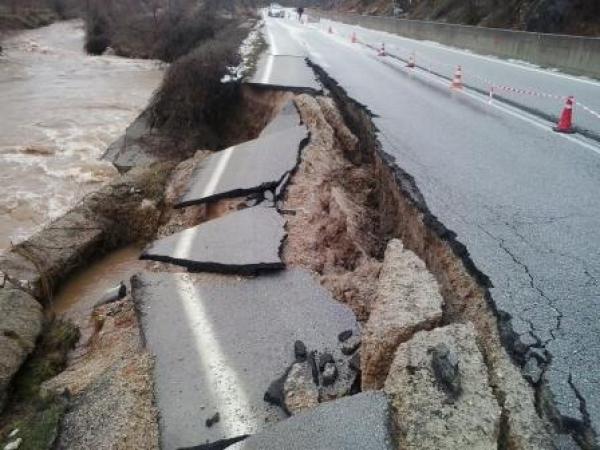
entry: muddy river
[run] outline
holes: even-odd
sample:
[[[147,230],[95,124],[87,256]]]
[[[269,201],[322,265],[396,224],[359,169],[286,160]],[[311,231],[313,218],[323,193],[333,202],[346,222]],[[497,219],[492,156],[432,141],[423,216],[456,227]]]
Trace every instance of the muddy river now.
[[[109,144],[117,138],[144,107],[161,81],[163,68],[155,61],[126,59],[114,56],[89,57],[82,51],[84,34],[83,25],[81,21],[68,21],[35,30],[22,32],[3,41],[4,52],[0,57],[0,184],[2,191],[0,198],[0,251],[30,235],[40,226],[64,212],[85,194],[96,189],[116,175],[113,165],[97,160]]]

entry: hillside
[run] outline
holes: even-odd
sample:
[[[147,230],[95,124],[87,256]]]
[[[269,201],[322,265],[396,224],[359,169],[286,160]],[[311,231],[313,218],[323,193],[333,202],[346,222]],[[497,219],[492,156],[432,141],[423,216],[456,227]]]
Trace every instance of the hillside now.
[[[600,36],[600,1],[595,0],[403,0],[396,0],[397,5],[405,11],[404,16],[412,19],[431,20],[444,22],[542,32],[581,35]],[[364,14],[386,15],[392,13],[393,2],[389,0],[321,0],[314,2],[325,8]]]

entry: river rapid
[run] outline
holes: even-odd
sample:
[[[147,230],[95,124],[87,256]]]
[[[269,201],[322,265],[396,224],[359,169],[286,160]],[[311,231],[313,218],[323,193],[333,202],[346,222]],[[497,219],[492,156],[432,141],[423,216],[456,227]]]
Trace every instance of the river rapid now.
[[[116,176],[117,172],[110,163],[98,160],[106,147],[123,133],[128,124],[143,110],[162,79],[163,69],[157,61],[128,59],[115,56],[89,56],[83,52],[84,30],[82,21],[69,21],[19,33],[1,42],[4,52],[0,57],[0,203],[0,253],[10,245],[26,238],[50,220],[65,212],[87,193],[95,190]]]

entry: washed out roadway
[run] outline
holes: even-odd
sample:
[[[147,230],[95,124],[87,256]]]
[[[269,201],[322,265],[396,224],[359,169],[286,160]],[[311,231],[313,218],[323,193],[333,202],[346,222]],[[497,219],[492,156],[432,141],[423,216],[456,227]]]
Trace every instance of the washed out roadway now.
[[[516,110],[507,110],[476,95],[450,91],[448,82],[418,70],[410,71],[389,58],[378,58],[372,50],[350,42],[348,37],[327,34],[316,25],[301,25],[294,21],[266,19],[269,32],[278,47],[302,44],[310,61],[322,68],[352,98],[371,112],[383,150],[394,158],[397,165],[413,176],[430,211],[465,244],[476,267],[490,278],[492,299],[498,310],[508,313],[508,326],[517,336],[517,342],[526,350],[520,356],[533,363],[532,350],[546,359],[545,378],[561,416],[587,426],[600,433],[600,210],[600,147],[577,136],[566,136],[552,132],[550,124]],[[568,78],[562,78],[563,93],[576,88]]]

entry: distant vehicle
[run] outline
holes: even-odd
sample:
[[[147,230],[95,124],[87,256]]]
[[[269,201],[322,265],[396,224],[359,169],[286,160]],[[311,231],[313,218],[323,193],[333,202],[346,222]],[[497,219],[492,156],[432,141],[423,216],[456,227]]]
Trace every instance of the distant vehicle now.
[[[285,12],[284,8],[280,5],[276,3],[272,3],[269,8],[268,13],[269,17],[273,17],[284,18],[285,16]]]

